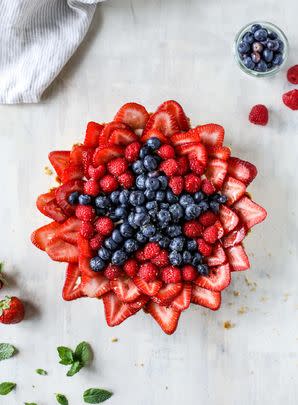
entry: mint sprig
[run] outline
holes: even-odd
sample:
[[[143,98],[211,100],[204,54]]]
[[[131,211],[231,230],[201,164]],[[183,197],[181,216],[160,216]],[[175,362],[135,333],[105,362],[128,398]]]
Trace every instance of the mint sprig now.
[[[103,402],[110,398],[113,394],[112,392],[103,389],[95,388],[91,388],[89,389],[88,389],[84,392],[83,397],[84,402],[90,404],[98,404]]]
[[[0,395],[6,395],[10,393],[16,386],[16,384],[11,382],[4,382],[0,384]]]
[[[48,374],[46,370],[39,368],[35,370],[37,374],[44,376],[46,376]]]
[[[57,349],[60,360],[59,364],[65,365],[69,365],[71,366],[68,372],[67,371],[67,376],[71,377],[80,371],[81,369],[89,364],[92,358],[92,351],[90,345],[86,342],[82,342],[76,346],[75,351],[67,347],[63,346],[58,347]]]
[[[16,350],[14,346],[10,344],[6,343],[0,343],[0,361],[3,360],[8,359],[13,356],[16,352]]]
[[[56,398],[57,402],[61,405],[67,405],[69,404],[68,400],[65,395],[61,394],[57,393],[59,394],[56,394]]]

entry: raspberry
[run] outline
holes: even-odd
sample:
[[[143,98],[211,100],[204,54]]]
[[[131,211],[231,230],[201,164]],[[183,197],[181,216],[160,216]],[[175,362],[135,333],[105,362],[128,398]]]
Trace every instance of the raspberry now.
[[[182,276],[183,280],[188,281],[193,281],[198,277],[198,273],[196,269],[192,266],[190,265],[186,265],[182,267]]]
[[[201,187],[202,191],[206,194],[208,195],[212,195],[215,191],[215,187],[213,185],[209,180],[205,179],[202,182]]]
[[[168,253],[166,250],[161,250],[157,256],[152,259],[151,258],[151,262],[155,264],[156,266],[161,267],[167,266],[169,264],[169,260]]]
[[[102,191],[108,193],[114,191],[118,188],[118,183],[114,176],[107,174],[100,180],[100,185],[102,189]]]
[[[118,181],[120,185],[127,189],[133,187],[135,180],[134,176],[131,172],[128,172],[124,173],[118,177]]]
[[[133,277],[137,274],[139,267],[137,261],[134,259],[128,259],[123,266],[124,271],[125,271],[128,276]]]
[[[133,142],[126,147],[125,152],[125,157],[128,162],[133,162],[138,159],[139,155],[139,150],[140,152],[141,147],[140,143],[137,142]]]
[[[218,230],[216,226],[214,225],[205,229],[203,233],[203,237],[206,242],[211,244],[215,243],[218,238]]]
[[[152,259],[158,255],[160,251],[160,248],[158,244],[153,242],[149,242],[144,248],[144,255],[145,259],[149,260]]]
[[[212,225],[216,222],[217,218],[217,216],[211,211],[205,211],[207,212],[202,213],[199,218],[199,222],[205,227],[208,227]]]
[[[84,193],[92,196],[96,196],[98,195],[100,191],[100,187],[99,184],[96,180],[92,179],[87,181],[86,181],[84,185]]]
[[[119,158],[114,159],[108,163],[107,167],[109,172],[113,175],[115,176],[119,176],[124,173],[125,173],[128,167],[128,165],[126,159],[121,157],[117,157]]]
[[[105,269],[104,274],[107,279],[112,280],[120,276],[121,272],[121,270],[119,266],[115,265],[110,265]]]
[[[82,221],[80,228],[80,234],[86,239],[91,239],[94,234],[94,229],[93,225],[89,222],[86,222]]]
[[[249,114],[249,121],[254,124],[259,125],[265,126],[268,122],[268,110],[266,106],[261,104],[259,104],[254,106],[253,106]]]
[[[201,181],[200,177],[199,177],[194,174],[189,174],[185,176],[185,185],[184,187],[187,192],[192,193],[199,191],[201,183]]]
[[[156,266],[152,263],[145,263],[141,265],[138,274],[138,276],[147,282],[151,282],[155,280],[156,280],[158,274],[158,270]]]
[[[187,157],[183,156],[177,159],[178,169],[177,174],[182,175],[186,174],[189,170],[189,165]]]
[[[97,180],[103,177],[106,171],[106,170],[105,166],[101,164],[101,165],[97,166],[99,167],[94,167],[90,165],[88,168],[88,173],[91,178],[95,180]]]
[[[145,259],[143,250],[140,250],[136,252],[135,255],[136,259],[141,262],[143,262],[147,259]]]
[[[114,226],[113,222],[110,218],[106,217],[99,217],[95,223],[95,227],[98,232],[102,235],[106,236],[110,235],[114,228]]]
[[[298,90],[296,89],[293,90],[288,92],[283,95],[283,101],[286,106],[293,110],[298,110]]]
[[[97,234],[90,240],[90,246],[92,250],[97,250],[101,247],[104,240],[105,239],[103,235]]]
[[[92,221],[95,217],[95,209],[90,206],[78,205],[76,209],[76,214],[77,218],[83,221]]]
[[[186,237],[193,238],[201,236],[203,229],[202,225],[200,224],[198,220],[190,220],[183,225],[183,231]]]
[[[212,254],[212,250],[213,250],[212,246],[207,243],[204,239],[201,238],[197,240],[197,244],[199,252],[204,256],[210,256]]]
[[[178,169],[178,165],[176,161],[177,160],[171,159],[164,160],[160,165],[160,170],[161,170],[168,176],[172,176],[176,173]]]
[[[293,84],[298,84],[298,65],[295,65],[288,69],[287,76],[288,81]]]
[[[205,169],[205,168],[202,164],[196,157],[192,157],[189,161],[191,171],[200,176],[204,173]]]
[[[169,180],[169,186],[172,190],[175,195],[180,195],[183,190],[184,182],[182,177],[180,176],[171,176]]]
[[[162,269],[162,280],[166,283],[177,283],[181,281],[181,273],[180,269],[174,266],[169,266]]]
[[[170,159],[175,157],[175,152],[174,148],[171,145],[165,144],[158,149],[157,153],[162,159],[167,160],[165,159]]]

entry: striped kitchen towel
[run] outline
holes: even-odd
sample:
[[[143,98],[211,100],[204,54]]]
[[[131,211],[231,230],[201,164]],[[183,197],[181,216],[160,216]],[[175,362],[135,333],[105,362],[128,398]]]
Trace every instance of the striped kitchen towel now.
[[[96,4],[105,0],[1,0],[0,7],[0,103],[4,104],[25,103],[34,103],[39,101],[43,92],[55,78],[75,51],[83,39],[89,27],[95,11]]]

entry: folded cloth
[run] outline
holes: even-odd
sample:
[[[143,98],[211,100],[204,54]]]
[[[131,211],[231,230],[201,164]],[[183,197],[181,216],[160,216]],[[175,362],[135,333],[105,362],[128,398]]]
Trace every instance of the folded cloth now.
[[[83,39],[89,27],[95,11],[96,4],[105,0],[1,0],[0,9],[0,103],[5,104],[38,102],[43,92],[55,78],[75,51]]]

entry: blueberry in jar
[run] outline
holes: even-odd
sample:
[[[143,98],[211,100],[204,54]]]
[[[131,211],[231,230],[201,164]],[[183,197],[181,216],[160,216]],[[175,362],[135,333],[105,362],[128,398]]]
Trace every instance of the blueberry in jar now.
[[[250,70],[254,69],[255,65],[255,64],[252,59],[251,57],[245,57],[243,60],[244,65],[249,69],[252,69]]]
[[[244,54],[248,52],[249,52],[250,48],[250,46],[247,42],[241,41],[238,46],[238,50],[240,54]]]
[[[264,28],[262,28],[258,29],[258,30],[254,32],[254,37],[257,41],[262,42],[267,40],[268,35],[268,31]]]
[[[268,49],[267,47],[265,50],[264,48],[263,55],[263,59],[267,62],[271,62],[273,58],[273,51]]]

